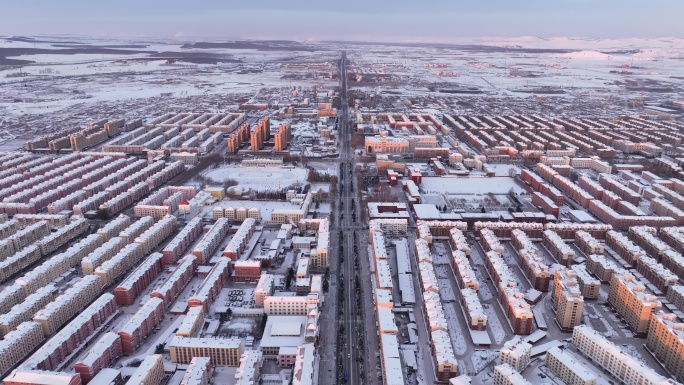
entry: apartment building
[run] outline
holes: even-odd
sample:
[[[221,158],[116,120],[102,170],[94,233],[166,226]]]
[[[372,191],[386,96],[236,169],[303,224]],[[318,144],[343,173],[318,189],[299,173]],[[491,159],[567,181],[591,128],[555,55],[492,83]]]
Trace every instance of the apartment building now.
[[[168,279],[159,287],[151,292],[149,296],[159,298],[164,301],[164,306],[167,307],[172,303],[187,284],[193,276],[197,259],[194,255],[187,255],[180,260],[179,264]]]
[[[454,273],[459,285],[462,290],[469,288],[477,292],[479,289],[479,283],[475,274],[464,252],[459,250],[452,252],[452,262]]]
[[[504,311],[514,333],[520,335],[529,335],[532,331],[533,314],[530,305],[524,300],[524,296],[517,288],[511,287],[506,287],[503,283],[499,283],[499,301],[504,309]]]
[[[159,253],[153,253],[148,257],[135,269],[129,275],[125,280],[114,289],[114,293],[117,303],[122,306],[129,306],[133,304],[137,296],[149,285],[154,281],[162,269],[163,254]]]
[[[22,359],[40,344],[44,339],[42,327],[39,323],[29,321],[19,324],[16,329],[6,334],[0,344],[0,376],[2,376],[15,365],[19,363]]]
[[[679,310],[684,311],[684,285],[674,285],[669,287],[666,298],[671,303],[676,306]]]
[[[242,223],[227,245],[223,252],[223,256],[229,258],[233,261],[235,261],[245,249],[255,230],[256,220],[252,218],[247,218]]]
[[[126,384],[129,385],[161,385],[164,375],[164,365],[163,356],[158,354],[150,354],[142,361],[140,365],[131,376]]]
[[[138,262],[139,262],[143,255],[142,249],[139,243],[131,243],[120,249],[116,255],[109,260],[104,262],[94,270],[94,275],[99,278],[103,286],[108,286],[114,282]]]
[[[54,301],[49,303],[41,310],[34,314],[33,320],[41,324],[45,336],[50,335],[54,333],[71,318],[86,307],[89,304],[100,294],[103,286],[97,276],[88,275],[82,278],[73,286],[65,291],[62,295],[58,296]]]
[[[212,268],[197,290],[194,296],[188,299],[188,307],[197,306],[202,306],[206,313],[209,309],[209,307],[221,290],[230,272],[230,267],[231,261],[227,258],[221,258]]]
[[[652,314],[646,344],[647,348],[654,354],[659,361],[663,362],[665,367],[676,379],[680,381],[684,380],[684,324],[673,314],[666,314],[662,312],[657,312]]]
[[[169,265],[175,263],[190,246],[202,233],[202,219],[199,217],[195,217],[189,221],[181,231],[166,245],[162,251],[164,264]]]
[[[494,366],[493,381],[493,385],[533,385],[528,381],[519,373],[513,369],[510,365],[506,364]]]
[[[103,335],[93,346],[83,358],[74,365],[74,370],[81,376],[81,380],[84,385],[91,381],[102,369],[111,367],[122,354],[121,340],[119,335],[112,332],[108,332]]]
[[[374,219],[369,222],[369,232],[378,231],[385,233],[389,235],[403,235],[407,233],[408,227],[408,221],[405,219]]]
[[[236,282],[258,282],[261,276],[262,269],[260,261],[251,260],[247,261],[242,260],[234,262],[233,269],[234,269],[232,278]]]
[[[461,289],[461,301],[470,329],[475,330],[486,330],[487,322],[487,316],[477,295],[477,292],[469,288]]]
[[[264,300],[264,313],[268,315],[306,315],[309,313],[308,306],[311,304],[318,304],[318,294],[313,293],[306,296],[267,296]]]
[[[110,320],[117,311],[117,306],[113,295],[106,293],[100,296],[50,339],[23,363],[22,368],[29,370],[54,370],[62,365],[65,360],[77,348],[86,342],[87,338],[94,333],[96,329]]]
[[[256,287],[254,292],[255,302],[255,307],[264,307],[264,301],[266,297],[273,295],[275,282],[275,276],[271,274],[262,273]]]
[[[612,277],[615,272],[620,270],[620,267],[612,261],[610,261],[603,255],[592,254],[587,256],[585,266],[588,271],[595,276],[602,282],[610,282]]]
[[[0,335],[4,336],[13,330],[20,324],[31,319],[36,312],[55,299],[57,291],[56,287],[50,284],[37,290],[37,291],[27,297],[21,302],[13,306],[11,310],[4,314],[0,315]]]
[[[676,384],[673,379],[668,379],[660,375],[628,353],[622,350],[609,340],[587,325],[581,325],[573,329],[572,342],[580,352],[618,380],[627,385],[651,385]]]
[[[320,268],[328,267],[329,265],[330,228],[330,221],[326,218],[319,219],[302,219],[299,223],[300,230],[316,230],[316,246],[310,249],[309,256],[313,267]]]
[[[240,362],[240,358],[243,352],[242,341],[238,339],[212,338],[188,338],[175,336],[169,344],[170,349],[171,361],[175,363],[185,364],[189,364],[194,357],[209,357],[213,366],[239,366]]]
[[[124,354],[129,355],[134,353],[141,344],[154,330],[162,321],[164,314],[164,308],[163,301],[155,296],[146,301],[144,305],[125,323],[118,333],[121,338],[122,349]]]
[[[555,231],[551,230],[545,230],[543,233],[543,244],[551,253],[562,265],[569,266],[575,257],[575,252]]]
[[[364,146],[368,154],[406,154],[410,152],[410,142],[407,138],[401,137],[388,137],[384,135],[378,135],[376,136],[366,136]]]
[[[502,364],[508,364],[511,368],[517,372],[522,372],[528,365],[531,359],[531,355],[532,345],[525,341],[519,336],[514,336],[512,339],[506,342],[499,352],[499,362]]]
[[[209,385],[211,380],[213,377],[213,367],[211,364],[211,359],[208,357],[194,357],[190,362],[186,370],[186,373],[181,381],[180,385]],[[238,383],[237,385],[242,385]]]
[[[200,331],[204,324],[204,310],[201,306],[196,306],[188,309],[188,310],[181,324],[176,332],[176,336],[187,337],[197,337]]]
[[[633,332],[637,334],[647,334],[649,323],[653,312],[660,308],[661,304],[654,295],[648,293],[645,286],[629,272],[623,270],[613,274],[610,283],[610,289],[608,298],[608,302],[627,323]]]
[[[227,234],[230,227],[228,219],[224,218],[219,218],[216,222],[204,236],[200,240],[191,253],[198,259],[198,264],[201,264],[209,260],[209,259],[213,253]]]
[[[596,299],[599,297],[601,284],[600,280],[592,277],[587,269],[584,265],[574,265],[570,268],[574,273],[582,295],[586,299]]]
[[[258,383],[261,374],[260,370],[263,359],[263,352],[256,350],[248,350],[243,353],[240,359],[240,363],[235,375],[235,385],[253,385]]]
[[[580,362],[571,354],[567,351],[558,347],[554,347],[546,351],[545,366],[565,384],[570,385],[595,385],[597,381],[597,377],[593,372]]]
[[[557,268],[554,274],[554,290],[552,300],[552,307],[556,313],[556,321],[562,331],[568,331],[581,323],[584,303],[584,299],[580,288],[576,278],[576,273],[572,270],[565,268]]]

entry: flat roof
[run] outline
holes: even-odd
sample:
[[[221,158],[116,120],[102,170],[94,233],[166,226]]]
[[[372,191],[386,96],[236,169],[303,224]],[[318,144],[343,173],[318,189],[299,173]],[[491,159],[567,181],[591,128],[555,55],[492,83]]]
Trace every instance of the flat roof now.
[[[307,320],[307,316],[269,316],[264,331],[260,346],[262,347],[296,347],[302,345],[304,342],[306,330],[300,326],[305,324]],[[273,326],[282,323],[299,323],[300,327],[300,334],[296,335],[290,335],[282,336],[272,335],[273,330]],[[275,332],[280,331],[276,327]]]
[[[302,329],[302,323],[297,321],[288,321],[284,322],[280,322],[276,324],[271,325],[271,336],[300,336]]]
[[[414,204],[413,209],[415,212],[417,218],[423,220],[441,219],[441,213],[434,204]]]
[[[380,329],[381,333],[397,333],[398,329],[395,323],[394,316],[394,312],[393,314],[392,308],[386,307],[377,307],[378,318],[378,322]]]
[[[111,385],[115,383],[117,379],[120,375],[120,371],[115,369],[109,368],[104,368],[96,375],[95,375],[88,384],[93,385]]]

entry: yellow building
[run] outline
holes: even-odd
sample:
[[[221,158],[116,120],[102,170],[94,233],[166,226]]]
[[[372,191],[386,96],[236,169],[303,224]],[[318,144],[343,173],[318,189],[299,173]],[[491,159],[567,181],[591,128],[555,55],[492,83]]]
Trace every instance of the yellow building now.
[[[210,357],[212,365],[219,366],[239,366],[243,348],[242,341],[238,339],[196,338],[188,338],[175,336],[169,344],[170,348],[171,361],[175,363],[189,364],[194,357]]]

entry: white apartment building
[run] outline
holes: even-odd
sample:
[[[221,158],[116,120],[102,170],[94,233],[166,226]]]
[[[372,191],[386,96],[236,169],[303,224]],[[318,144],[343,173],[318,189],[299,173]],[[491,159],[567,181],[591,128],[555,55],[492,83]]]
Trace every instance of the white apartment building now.
[[[613,343],[592,328],[586,325],[581,325],[573,329],[572,343],[576,346],[579,351],[618,380],[622,382],[626,385],[651,385],[676,384],[673,380],[663,377],[641,362],[637,360],[631,355],[621,350]]]
[[[208,385],[213,375],[213,370],[209,357],[194,357],[191,361],[181,382],[180,385]]]
[[[254,385],[259,382],[260,374],[260,369],[263,358],[263,353],[258,350],[248,350],[243,353],[240,359],[240,363],[235,375],[235,385]]]
[[[213,366],[238,366],[243,350],[242,341],[238,339],[214,338],[188,338],[175,336],[169,344],[170,349],[171,361],[175,363],[188,364],[194,357],[209,357]]]
[[[189,308],[181,324],[176,332],[176,336],[189,337],[196,337],[204,324],[204,308],[201,306],[194,306]]]
[[[275,276],[271,274],[262,273],[262,274],[258,282],[254,293],[255,301],[255,307],[264,307],[264,301],[267,297],[272,295],[274,291]]]
[[[408,221],[405,219],[375,219],[370,221],[369,222],[369,231],[380,231],[389,235],[405,235],[408,229]]]
[[[502,364],[494,367],[493,381],[493,385],[533,385],[526,380],[523,376],[507,364]]]
[[[305,316],[309,313],[307,309],[308,305],[318,303],[318,294],[313,293],[306,296],[267,296],[264,300],[264,313],[269,316],[274,315],[296,315]]]
[[[528,365],[530,361],[532,345],[522,339],[520,336],[516,335],[511,340],[507,341],[499,352],[499,360],[501,364],[507,364],[517,372],[522,372]]]
[[[563,383],[567,385],[595,385],[597,381],[596,375],[589,369],[568,352],[558,347],[553,347],[546,352],[545,364],[550,371],[560,378]]]

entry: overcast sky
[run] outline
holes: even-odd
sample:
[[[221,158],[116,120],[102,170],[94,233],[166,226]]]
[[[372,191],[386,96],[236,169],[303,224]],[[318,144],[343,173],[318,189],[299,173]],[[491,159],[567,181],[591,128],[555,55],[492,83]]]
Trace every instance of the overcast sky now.
[[[0,0],[0,35],[71,34],[101,36],[181,38],[211,37],[216,38],[342,39],[376,41],[445,41],[458,37],[499,36],[507,37],[520,36],[579,36],[603,38],[642,37],[684,37],[684,1],[678,0],[397,0],[386,1],[370,0],[319,1],[283,0],[62,0]]]

